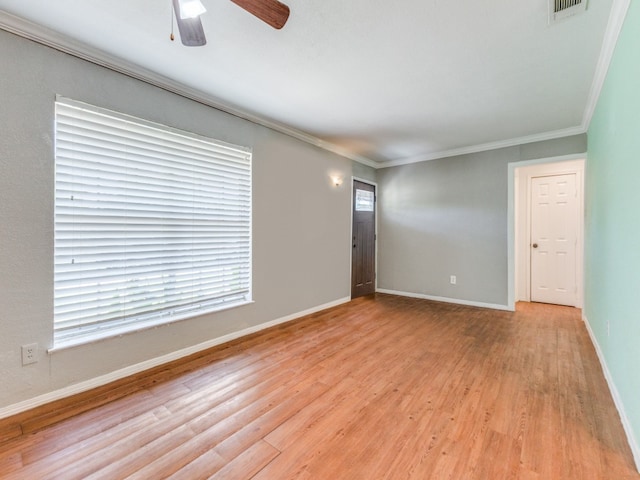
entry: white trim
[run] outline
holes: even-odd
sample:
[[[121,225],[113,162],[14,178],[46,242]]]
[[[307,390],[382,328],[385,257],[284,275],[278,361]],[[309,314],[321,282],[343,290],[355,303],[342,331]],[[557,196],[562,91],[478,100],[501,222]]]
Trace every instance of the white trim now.
[[[585,153],[565,155],[561,156],[537,159],[521,161],[508,164],[508,177],[507,181],[508,191],[507,222],[507,246],[508,266],[507,305],[510,310],[515,310],[515,212],[515,170],[521,167],[545,163],[558,162],[572,160],[586,159],[587,154]]]
[[[581,124],[577,126],[525,136],[398,159],[378,162],[351,152],[344,148],[297,129],[272,121],[230,106],[218,99],[127,61],[111,55],[41,26],[4,12],[0,11],[0,28],[15,34],[150,84],[251,122],[279,132],[375,169],[385,168],[462,155],[560,138],[585,133],[588,129],[607,74],[608,70],[631,0],[613,0],[608,23],[605,32],[602,46]]]
[[[0,28],[15,34],[153,85],[168,91],[297,139],[365,165],[377,169],[422,162],[442,158],[474,153],[581,134],[587,131],[600,94],[623,22],[630,4],[630,0],[614,0],[602,47],[581,125],[547,132],[409,157],[380,162],[353,153],[344,148],[297,129],[275,122],[227,105],[219,99],[177,82],[144,68],[81,43],[66,36],[7,13],[0,11]]]
[[[222,312],[256,303],[252,300],[240,302],[228,305],[224,305],[218,308],[213,308],[200,311],[196,314],[189,314],[174,317],[169,320],[160,320],[156,322],[145,323],[141,325],[131,324],[133,328],[118,330],[119,329],[110,330],[105,333],[101,332],[89,338],[80,338],[72,339],[56,344],[47,350],[47,353],[51,354],[66,350],[101,342],[117,337],[139,333],[146,330],[157,329],[157,328],[182,322],[203,315]]]
[[[351,199],[350,222],[350,235],[349,239],[350,241],[349,246],[353,240],[353,219],[354,203],[353,192],[354,182],[357,181],[370,185],[374,187],[374,229],[375,241],[374,246],[375,250],[374,255],[374,272],[375,278],[374,287],[374,291],[377,291],[378,281],[378,200],[378,183],[361,177],[351,176],[351,190],[350,195]],[[352,269],[353,265],[353,261],[352,257],[354,248],[350,247],[349,264],[350,270],[350,289],[352,289],[353,274]]]
[[[66,387],[14,404],[0,408],[0,418],[8,417],[42,405],[99,387],[109,383],[182,358],[207,349],[257,332],[281,324],[336,306],[349,302],[351,297],[344,297],[339,299],[248,328],[234,332],[158,357],[94,378]]]
[[[521,177],[521,182],[526,186],[518,192],[520,186],[514,177],[514,205],[521,203],[518,209],[514,209],[514,226],[518,225],[519,219],[525,223],[519,232],[515,231],[514,243],[515,247],[515,275],[514,279],[516,290],[521,295],[515,299],[530,302],[531,288],[530,279],[531,265],[530,251],[529,247],[531,232],[531,183],[533,178],[570,174],[574,174],[576,178],[578,216],[576,230],[577,239],[576,250],[576,284],[575,307],[581,309],[583,305],[584,237],[584,179],[586,159],[586,153],[583,157],[573,160],[546,162],[533,165],[517,167],[516,171]],[[520,281],[518,270],[524,264],[523,273],[526,280],[523,286]],[[518,258],[518,253],[523,256]]]
[[[46,28],[0,10],[0,28],[9,32],[117,72],[221,111],[292,137],[328,151],[373,168],[378,168],[378,163],[370,159],[353,153],[339,146],[323,140],[300,130],[278,123],[230,106],[219,99],[187,86],[120,58],[109,54]]]
[[[377,168],[384,168],[416,163],[449,157],[475,153],[480,152],[521,145],[534,142],[550,140],[585,133],[586,129],[580,126],[563,129],[510,139],[465,147],[427,154],[387,161],[379,163]]]
[[[441,302],[463,305],[506,311],[514,311],[515,309],[505,305],[472,301],[460,299],[436,296],[431,295],[385,289],[377,289],[376,292],[381,293],[402,296],[406,297],[423,299]]]
[[[615,49],[631,0],[613,0],[611,10],[594,76],[583,116],[582,125],[585,133],[588,129],[591,121],[604,84]]]
[[[384,168],[415,163],[449,157],[480,152],[530,143],[555,139],[569,136],[582,134],[587,132],[601,92],[610,64],[631,0],[613,0],[611,10],[593,80],[583,115],[582,121],[580,125],[563,129],[526,136],[464,147],[421,155],[382,162],[378,163],[374,168]]]
[[[635,437],[631,424],[625,412],[624,405],[608,368],[605,357],[585,314],[583,320],[595,350],[606,380],[615,405],[618,411],[626,436],[636,464],[636,468],[640,473],[640,444]]]
[[[397,159],[378,163],[375,168],[384,168],[415,163],[460,155],[468,154],[548,140],[586,133],[589,128],[615,49],[631,0],[613,0],[611,10],[593,80],[583,115],[581,125],[563,129],[499,141],[476,145],[411,157]]]

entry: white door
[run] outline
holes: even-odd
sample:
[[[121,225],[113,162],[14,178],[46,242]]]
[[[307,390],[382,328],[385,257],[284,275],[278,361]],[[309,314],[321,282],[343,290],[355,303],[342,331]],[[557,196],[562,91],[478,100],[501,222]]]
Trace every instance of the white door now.
[[[578,218],[578,203],[576,183],[576,174],[566,174],[553,176],[535,177],[531,179],[531,301],[572,306],[577,305],[576,259]]]

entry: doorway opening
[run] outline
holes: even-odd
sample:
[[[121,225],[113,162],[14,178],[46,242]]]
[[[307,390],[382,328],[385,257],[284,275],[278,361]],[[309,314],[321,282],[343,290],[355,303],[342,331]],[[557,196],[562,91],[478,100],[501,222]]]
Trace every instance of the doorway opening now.
[[[376,213],[377,209],[376,198],[376,185],[353,178],[352,197],[352,236],[351,241],[352,245],[351,252],[352,257],[351,268],[351,299],[375,293],[376,283]]]
[[[537,302],[582,307],[584,206],[583,196],[584,168],[584,159],[530,165],[514,168],[514,251],[515,301]]]

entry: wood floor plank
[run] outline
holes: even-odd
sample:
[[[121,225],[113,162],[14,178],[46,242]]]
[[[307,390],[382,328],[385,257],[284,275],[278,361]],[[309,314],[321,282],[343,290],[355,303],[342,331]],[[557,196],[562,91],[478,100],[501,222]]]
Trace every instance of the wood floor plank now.
[[[226,439],[215,448],[218,453],[224,458],[231,460],[237,456],[246,448],[265,436],[275,428],[307,405],[314,398],[316,398],[326,391],[328,387],[321,383],[316,382],[306,388],[303,394],[299,391],[293,391],[280,403],[274,404],[274,408],[271,409],[251,422],[247,423],[234,434]]]
[[[294,378],[265,395],[258,396],[250,395],[245,403],[235,398],[226,405],[219,405],[210,411],[188,421],[185,425],[191,430],[192,434],[189,439],[174,447],[171,451],[159,456],[154,454],[145,456],[145,466],[138,470],[132,477],[141,479],[156,478],[161,475],[167,475],[172,474],[208,451],[213,450],[218,452],[219,446],[239,431],[246,425],[265,415],[277,406],[277,401],[286,392],[298,389],[303,391],[307,395],[307,389],[314,389],[316,382],[310,377],[299,380]]]
[[[164,474],[160,477],[169,480],[203,480],[208,479],[212,475],[224,468],[228,464],[227,460],[223,459],[218,453],[213,450],[208,450],[193,461],[190,462],[171,474]]]
[[[0,461],[0,476],[6,476],[20,469],[24,466],[19,452],[10,454],[4,455]]]
[[[89,472],[98,465],[94,465],[91,459],[103,457],[114,456],[126,451],[127,437],[134,431],[139,431],[146,426],[152,426],[157,419],[152,412],[148,412],[116,426],[106,432],[84,439],[78,439],[78,442],[38,460],[27,464],[14,477],[20,479],[33,477],[42,478],[82,478],[83,471],[78,471],[78,475],[73,473],[75,465],[84,463]],[[31,436],[36,443],[39,439],[38,435]],[[67,472],[66,477],[61,476]]]
[[[24,463],[28,465],[67,448],[76,449],[79,443],[85,441],[94,442],[99,435],[107,431],[110,436],[112,430],[141,415],[147,414],[168,400],[185,394],[190,391],[181,385],[167,383],[164,388],[155,395],[150,391],[144,390],[122,399],[118,402],[107,405],[101,408],[85,412],[62,423],[55,424],[37,436],[38,441],[22,448]]]
[[[272,446],[261,440],[245,450],[238,456],[213,475],[209,477],[212,480],[249,480],[266,465],[281,453]]]
[[[519,479],[523,480],[572,479],[640,479],[590,337],[576,308],[521,303],[513,313],[385,295],[375,294],[242,338],[114,383],[0,421],[0,479],[134,479],[165,478],[192,480],[210,478],[272,480],[333,478],[364,479]]]
[[[339,424],[337,420],[344,417],[348,420],[354,418],[361,409],[392,384],[393,379],[401,374],[405,369],[410,368],[412,353],[408,354],[401,348],[378,353],[374,350],[375,344],[352,350],[351,355],[359,355],[364,360],[345,372],[337,365],[343,365],[345,360],[341,358],[337,359],[338,364],[334,364],[326,369],[335,371],[333,382],[336,387],[327,392],[321,402],[315,402],[303,410],[265,437],[275,448],[284,449],[299,441],[304,437],[308,440],[312,429],[325,434],[333,428],[338,428]],[[371,365],[381,362],[390,366],[384,373]],[[397,340],[391,333],[387,338],[393,341]],[[343,412],[336,413],[346,404]]]

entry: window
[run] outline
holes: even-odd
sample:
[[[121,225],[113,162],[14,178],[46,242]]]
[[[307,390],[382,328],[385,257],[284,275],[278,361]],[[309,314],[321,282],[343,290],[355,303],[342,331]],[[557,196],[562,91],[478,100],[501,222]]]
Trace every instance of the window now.
[[[56,103],[55,188],[54,344],[59,347],[134,330],[244,303],[250,301],[251,267],[251,154],[249,150],[59,97]]]
[[[374,212],[374,192],[360,189],[356,189],[355,210],[358,211],[367,211]]]

